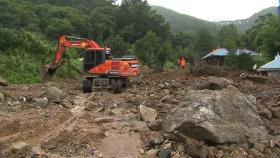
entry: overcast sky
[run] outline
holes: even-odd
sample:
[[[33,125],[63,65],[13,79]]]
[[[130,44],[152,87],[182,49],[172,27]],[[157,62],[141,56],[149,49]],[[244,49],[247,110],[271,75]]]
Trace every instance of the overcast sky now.
[[[279,6],[279,0],[147,0],[150,5],[157,5],[165,7],[171,9],[180,13],[187,14],[202,19],[210,21],[233,20],[244,19],[249,17],[255,13],[263,9],[273,6]]]

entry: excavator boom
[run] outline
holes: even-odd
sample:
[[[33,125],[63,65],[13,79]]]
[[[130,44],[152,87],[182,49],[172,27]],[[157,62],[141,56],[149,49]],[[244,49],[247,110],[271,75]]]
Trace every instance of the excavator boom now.
[[[43,81],[47,81],[50,80],[56,71],[57,68],[61,65],[64,53],[65,53],[65,48],[69,47],[70,48],[89,49],[89,48],[96,49],[103,49],[105,48],[101,48],[95,41],[83,38],[76,37],[63,35],[59,38],[58,43],[58,47],[55,54],[55,58],[54,61],[46,65],[45,68],[43,76]]]

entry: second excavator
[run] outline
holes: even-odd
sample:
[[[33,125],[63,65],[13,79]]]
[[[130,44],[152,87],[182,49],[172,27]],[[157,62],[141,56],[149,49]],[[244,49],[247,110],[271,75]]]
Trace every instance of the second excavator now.
[[[84,93],[91,93],[94,87],[99,88],[110,88],[116,93],[120,93],[122,89],[128,87],[131,77],[136,77],[139,72],[139,61],[134,58],[112,58],[111,49],[109,48],[103,48],[98,45],[95,41],[87,39],[70,36],[62,35],[59,39],[58,48],[57,48],[54,61],[45,66],[46,68],[43,80],[50,80],[56,71],[62,64],[63,56],[65,53],[65,48],[75,48],[84,49],[85,51],[83,58],[83,71],[84,73],[83,90]]]

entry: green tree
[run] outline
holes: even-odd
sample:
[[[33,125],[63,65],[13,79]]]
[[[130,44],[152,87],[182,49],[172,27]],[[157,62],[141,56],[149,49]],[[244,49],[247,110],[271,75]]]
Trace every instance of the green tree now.
[[[279,17],[274,16],[270,14],[267,14],[269,15],[259,17],[259,18],[256,22],[256,26],[247,31],[245,35],[243,35],[243,40],[251,49],[255,49],[259,52],[261,52],[267,56],[271,59],[273,59],[278,51],[280,50],[280,35],[279,37],[280,31],[280,21]]]
[[[213,34],[206,29],[200,29],[196,34],[193,48],[199,55],[199,57],[201,57],[205,55],[211,51],[217,46],[215,42],[215,38]]]
[[[151,8],[147,2],[148,1],[138,0],[123,0],[120,7],[116,12],[115,19],[116,28],[115,26],[115,32],[121,35],[125,40],[126,41],[130,43],[134,43],[137,40],[143,38],[149,30],[150,30],[156,33],[158,37],[162,40],[166,40],[169,36],[170,31],[169,33],[170,28],[168,24],[167,24],[162,16],[158,15],[155,11],[151,10]]]
[[[237,44],[239,37],[238,31],[236,27],[234,26],[236,25],[231,24],[230,25],[226,25],[221,28],[218,34],[218,36],[220,47],[227,48],[227,49],[235,51],[237,48],[238,47]]]
[[[118,35],[117,36],[111,37],[107,40],[106,45],[107,46],[112,49],[113,55],[115,57],[122,57],[124,55],[128,54],[129,44],[125,42],[123,38]]]

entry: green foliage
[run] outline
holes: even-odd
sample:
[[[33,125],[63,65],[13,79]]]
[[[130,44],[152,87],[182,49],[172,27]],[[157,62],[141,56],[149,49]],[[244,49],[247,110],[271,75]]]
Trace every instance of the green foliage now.
[[[177,64],[171,61],[167,61],[164,65],[164,70],[171,70],[176,68],[179,66]]]
[[[206,29],[202,29],[197,32],[195,37],[194,46],[193,46],[195,50],[196,50],[199,55],[199,57],[201,57],[205,55],[215,48],[217,47],[216,41],[214,35]]]
[[[134,50],[137,56],[141,59],[142,63],[149,66],[150,67],[154,67],[154,61],[157,60],[156,57],[157,59],[156,55],[159,54],[160,48],[160,42],[155,33],[151,31],[149,31],[145,36],[144,38],[137,41],[136,40],[135,46],[135,50]]]
[[[126,42],[133,43],[137,40],[143,38],[149,30],[155,32],[159,38],[165,40],[168,38],[169,34],[169,25],[165,22],[164,18],[156,13],[155,11],[151,10],[151,8],[147,3],[147,1],[139,0],[123,0],[119,9],[117,10],[115,18],[115,22],[116,26],[115,31],[121,35],[125,40]]]
[[[55,46],[46,41],[42,36],[29,32],[24,31],[22,32],[15,32],[7,31],[5,28],[4,31],[6,30],[6,35],[14,37],[13,43],[14,43],[13,47],[6,48],[4,53],[0,54],[0,68],[1,76],[5,78],[12,83],[36,83],[40,81],[42,73],[43,68],[46,63],[52,60],[54,56]],[[64,68],[58,70],[57,76],[62,77],[77,77],[79,75],[79,71],[78,67],[79,63],[77,55],[72,55],[75,53],[67,53],[67,54],[65,59],[66,63]],[[0,37],[1,41],[4,39]]]
[[[173,52],[173,50],[171,44],[167,42],[162,43],[155,33],[151,31],[149,31],[145,36],[145,37],[137,41],[136,41],[134,50],[137,56],[141,59],[142,63],[149,66],[150,67],[152,67],[158,70],[163,69],[163,68],[165,64],[170,58],[170,56]]]
[[[225,65],[233,69],[240,69],[249,71],[253,70],[254,65],[256,64],[253,57],[249,55],[243,54],[242,54],[238,56],[233,53],[229,53],[231,54],[225,58]]]
[[[280,19],[277,17],[270,14],[269,14],[265,16],[261,16],[257,21],[257,25],[245,33],[247,34],[244,35],[242,40],[248,45],[259,52],[263,53],[271,59],[275,57],[277,53],[280,49],[280,35],[279,37],[280,31]]]
[[[107,41],[107,43],[106,41],[108,47],[111,48],[114,55],[114,57],[122,57],[124,55],[128,54],[129,44],[125,42],[123,38],[118,35],[114,37],[110,37]]]
[[[229,24],[231,25],[226,25],[221,28],[218,34],[219,43],[220,47],[224,48],[228,48],[226,49],[234,51],[238,48],[237,43],[239,37],[237,29],[233,24]]]

